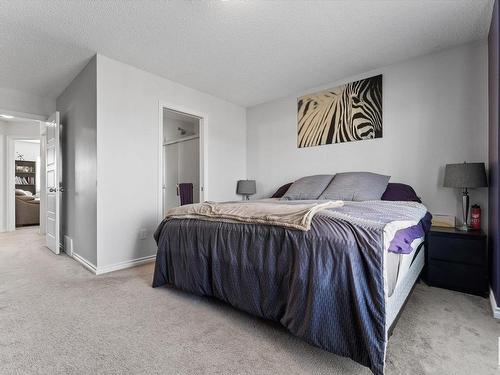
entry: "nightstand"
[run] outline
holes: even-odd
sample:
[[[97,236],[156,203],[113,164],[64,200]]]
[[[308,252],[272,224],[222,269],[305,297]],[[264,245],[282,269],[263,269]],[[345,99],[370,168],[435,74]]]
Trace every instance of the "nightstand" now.
[[[488,277],[488,257],[486,237],[483,231],[470,231],[466,232],[451,228],[432,227],[428,234],[427,240],[426,263],[426,281],[431,286],[439,287],[482,296],[487,297],[489,292]]]

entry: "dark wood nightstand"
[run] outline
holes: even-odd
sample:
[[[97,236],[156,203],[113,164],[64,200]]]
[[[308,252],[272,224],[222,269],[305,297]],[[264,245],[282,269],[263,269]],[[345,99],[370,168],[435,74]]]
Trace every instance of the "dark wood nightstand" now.
[[[488,257],[486,237],[483,231],[472,231],[466,232],[451,228],[432,227],[428,234],[427,240],[426,263],[426,281],[431,286],[440,287],[482,296],[487,297],[489,292],[488,277]]]

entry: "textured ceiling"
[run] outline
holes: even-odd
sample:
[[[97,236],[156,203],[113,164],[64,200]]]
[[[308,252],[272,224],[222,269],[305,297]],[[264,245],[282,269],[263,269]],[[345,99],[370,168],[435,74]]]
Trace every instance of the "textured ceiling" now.
[[[331,81],[444,48],[486,37],[491,16],[492,0],[310,1],[103,1],[50,1],[0,0],[0,86],[56,98],[94,54],[99,53],[244,106],[249,106],[287,95]]]

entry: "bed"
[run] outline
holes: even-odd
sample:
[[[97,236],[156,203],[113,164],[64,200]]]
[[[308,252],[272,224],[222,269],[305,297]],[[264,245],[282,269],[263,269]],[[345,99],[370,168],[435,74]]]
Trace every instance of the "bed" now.
[[[215,297],[253,315],[279,322],[291,333],[312,344],[336,354],[348,357],[369,368],[377,375],[384,373],[387,341],[401,311],[424,265],[424,239],[431,220],[426,208],[417,201],[373,201],[351,202],[346,201],[340,206],[323,210],[312,216],[309,230],[299,230],[260,223],[243,223],[230,220],[213,218],[206,220],[190,216],[185,218],[171,217],[161,222],[155,234],[158,248],[153,281],[153,288],[168,284],[194,294]],[[325,200],[290,200],[282,204],[320,204]],[[263,200],[261,204],[276,204],[280,198]]]

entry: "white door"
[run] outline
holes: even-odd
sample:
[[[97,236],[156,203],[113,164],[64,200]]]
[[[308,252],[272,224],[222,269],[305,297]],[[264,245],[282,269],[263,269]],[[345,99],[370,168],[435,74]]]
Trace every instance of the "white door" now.
[[[59,135],[60,131],[59,122],[59,111],[52,114],[46,123],[47,129],[46,134],[46,156],[45,154],[46,165],[46,246],[56,254],[60,253],[59,243],[60,229],[60,187],[61,165],[61,157]]]

